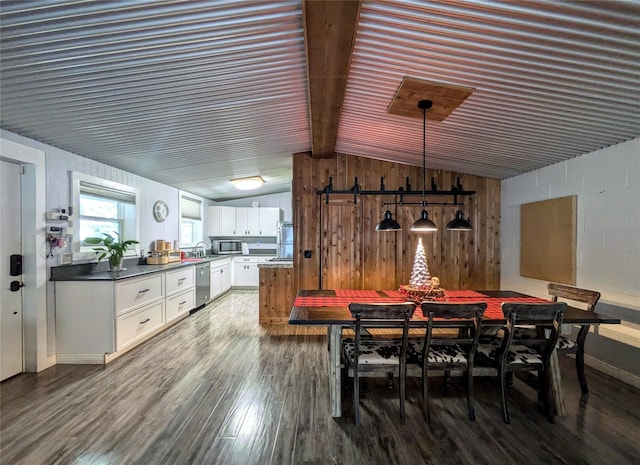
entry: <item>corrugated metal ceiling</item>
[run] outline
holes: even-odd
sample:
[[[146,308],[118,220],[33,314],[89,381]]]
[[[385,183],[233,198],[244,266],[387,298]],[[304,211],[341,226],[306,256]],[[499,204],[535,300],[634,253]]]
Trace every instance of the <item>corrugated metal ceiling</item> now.
[[[260,173],[267,181],[260,193],[283,192],[291,187],[291,153],[311,149],[302,9],[300,1],[133,1],[103,2],[1,1],[1,128],[215,200],[238,197],[228,180]],[[443,122],[428,122],[427,166],[504,179],[640,135],[640,3],[616,1],[589,2],[373,1],[362,5],[336,147],[338,152],[421,165],[421,121],[388,114],[386,110],[404,75],[475,88],[474,93]]]

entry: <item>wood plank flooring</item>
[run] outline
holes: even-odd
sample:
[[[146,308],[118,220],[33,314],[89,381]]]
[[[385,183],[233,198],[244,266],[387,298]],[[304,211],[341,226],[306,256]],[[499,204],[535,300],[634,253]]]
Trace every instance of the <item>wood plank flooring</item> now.
[[[233,291],[105,367],[58,365],[39,374],[23,374],[0,384],[0,464],[71,464],[94,465],[129,464],[153,465],[168,464],[290,464],[401,465],[432,464],[640,464],[640,391],[587,367],[590,395],[580,396],[572,359],[560,357],[568,414],[550,425],[535,404],[535,394],[516,381],[510,400],[511,426],[502,424],[497,383],[489,378],[476,379],[476,423],[468,422],[462,379],[453,379],[446,390],[438,377],[431,384],[431,424],[426,426],[421,417],[420,381],[412,378],[407,383],[407,424],[400,425],[396,390],[387,390],[386,379],[362,379],[361,426],[354,426],[350,379],[344,389],[344,418],[334,419],[330,416],[326,357],[327,343],[323,330],[299,327],[261,328],[258,322],[258,291]]]

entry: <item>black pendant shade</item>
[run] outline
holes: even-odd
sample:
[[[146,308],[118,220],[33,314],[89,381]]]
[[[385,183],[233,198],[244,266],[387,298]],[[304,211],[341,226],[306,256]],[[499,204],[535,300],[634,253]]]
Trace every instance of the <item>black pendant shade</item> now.
[[[390,211],[386,210],[384,214],[384,218],[381,222],[377,224],[375,230],[378,231],[398,231],[402,229],[398,222],[393,219]]]
[[[455,218],[446,225],[447,230],[459,230],[461,231],[472,230],[471,224],[465,219],[462,211],[458,210],[456,213]]]
[[[410,229],[411,231],[426,232],[437,231],[437,227],[433,221],[428,218],[428,213],[426,210],[422,210],[420,218],[413,223]]]

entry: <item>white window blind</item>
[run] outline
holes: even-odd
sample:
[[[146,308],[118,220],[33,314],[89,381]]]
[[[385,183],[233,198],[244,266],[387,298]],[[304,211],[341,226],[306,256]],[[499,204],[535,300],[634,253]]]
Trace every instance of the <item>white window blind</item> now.
[[[202,220],[202,201],[183,196],[181,198],[181,217],[183,218],[195,220]]]

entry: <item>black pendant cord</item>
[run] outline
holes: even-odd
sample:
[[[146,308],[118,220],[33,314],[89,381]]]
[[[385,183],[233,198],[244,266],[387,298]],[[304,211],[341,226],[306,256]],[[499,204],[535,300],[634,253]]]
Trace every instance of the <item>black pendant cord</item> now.
[[[426,111],[433,106],[433,102],[430,100],[420,100],[418,103],[418,107],[423,110],[423,182],[422,191],[423,197],[422,202],[422,206],[426,208]]]
[[[426,182],[426,111],[427,107],[423,105],[423,196],[422,205],[424,209],[426,206],[426,192],[425,188]]]

